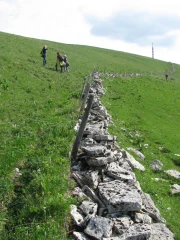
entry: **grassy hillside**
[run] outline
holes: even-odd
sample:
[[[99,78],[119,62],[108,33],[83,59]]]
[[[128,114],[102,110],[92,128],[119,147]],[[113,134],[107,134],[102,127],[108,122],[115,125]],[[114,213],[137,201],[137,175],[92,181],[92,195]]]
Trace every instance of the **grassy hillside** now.
[[[174,169],[180,172],[180,138],[179,140],[180,132],[180,98],[179,94],[180,88],[180,78],[175,80],[169,80],[167,83],[164,78],[160,78],[141,76],[143,77],[127,78],[123,79],[115,78],[104,81],[104,85],[107,89],[107,93],[103,98],[103,102],[106,106],[108,111],[111,115],[114,123],[109,129],[110,132],[118,137],[118,142],[120,146],[126,149],[130,147],[141,151],[145,156],[145,161],[141,162],[139,158],[132,151],[131,154],[144,165],[146,169],[144,173],[136,170],[136,176],[144,192],[149,193],[163,216],[166,219],[168,227],[176,234],[176,239],[180,239],[180,230],[179,226],[180,220],[180,194],[172,195],[170,189],[170,185],[176,184],[180,184],[180,179],[176,179],[167,175],[164,170]],[[155,160],[160,160],[163,165],[162,171],[155,172],[150,168],[150,164]],[[155,178],[164,179],[157,182]],[[146,143],[149,146],[146,148]],[[174,155],[179,153],[179,156]]]
[[[71,149],[75,136],[74,127],[78,114],[83,78],[93,71],[94,66],[101,72],[130,73],[141,73],[143,77],[105,78],[103,84],[107,88],[107,92],[103,99],[104,104],[113,118],[114,125],[109,129],[118,136],[120,146],[124,147],[135,146],[141,149],[146,156],[145,165],[147,169],[145,173],[136,173],[145,191],[150,193],[171,228],[180,240],[180,235],[177,224],[179,220],[178,213],[179,196],[171,196],[169,192],[169,184],[175,180],[169,178],[162,172],[155,174],[164,177],[170,182],[158,185],[151,180],[152,172],[148,167],[151,160],[157,158],[164,163],[164,169],[173,168],[179,169],[179,160],[173,155],[179,152],[179,112],[180,102],[178,93],[180,89],[180,65],[174,64],[175,69],[168,82],[165,82],[164,74],[171,69],[171,64],[162,61],[127,53],[92,47],[64,44],[27,38],[0,32],[0,136],[1,140],[0,149],[0,160],[1,164],[0,173],[0,235],[2,239],[71,239],[66,236],[69,205],[74,202],[69,193],[73,184],[69,179],[70,162],[67,155]],[[70,63],[70,73],[60,73],[55,71],[56,54],[57,50],[67,55]],[[41,48],[45,43],[48,47],[47,60],[47,66],[43,67],[40,55]],[[142,135],[142,139],[130,138],[129,132],[139,131]],[[150,147],[144,150],[142,143],[148,143]],[[158,147],[164,147],[164,152],[160,151]],[[168,205],[172,210],[166,211]],[[168,203],[163,203],[166,198]],[[123,132],[121,128],[128,130]]]

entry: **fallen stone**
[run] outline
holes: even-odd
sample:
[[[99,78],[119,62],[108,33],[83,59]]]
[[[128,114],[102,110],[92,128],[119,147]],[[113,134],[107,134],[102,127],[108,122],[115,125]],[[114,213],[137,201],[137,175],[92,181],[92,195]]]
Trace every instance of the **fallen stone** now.
[[[179,172],[176,170],[166,170],[168,171],[163,171],[165,172],[171,176],[177,179],[179,179],[180,177],[180,172]]]
[[[129,211],[136,211],[140,210],[142,206],[142,202],[140,194],[138,193],[136,188],[118,180],[114,180],[114,181],[106,183],[100,183],[98,187],[100,197],[105,204],[108,209],[108,212],[111,213],[122,211],[126,212]]]
[[[96,239],[100,240],[104,237],[110,237],[112,233],[113,221],[112,221],[109,219],[103,217],[95,216],[97,217],[92,217],[89,222],[84,232],[85,233],[90,236],[95,238]]]
[[[133,152],[138,156],[140,160],[144,161],[145,157],[144,154],[143,154],[139,151],[137,149],[131,148],[126,148],[129,150]]]
[[[172,194],[175,194],[180,193],[180,185],[176,184],[172,184],[174,185],[171,185],[171,190]]]
[[[164,225],[166,224],[158,223],[153,223],[155,224],[151,224],[151,235],[149,239],[150,240],[174,240],[174,234]]]
[[[131,156],[127,151],[126,154],[126,159],[128,163],[129,163],[132,168],[134,168],[138,169],[142,171],[145,171],[145,167],[137,161],[135,160],[133,156]]]
[[[162,181],[167,182],[169,181],[161,178],[152,178],[152,180],[157,181]]]
[[[149,216],[153,218],[156,222],[160,222],[165,223],[165,221],[160,214],[159,210],[155,207],[154,203],[149,194],[145,193],[142,192],[141,195],[143,205],[142,209],[147,213],[148,213]]]
[[[158,160],[154,160],[150,165],[151,169],[153,169],[155,171],[162,170],[163,164]]]

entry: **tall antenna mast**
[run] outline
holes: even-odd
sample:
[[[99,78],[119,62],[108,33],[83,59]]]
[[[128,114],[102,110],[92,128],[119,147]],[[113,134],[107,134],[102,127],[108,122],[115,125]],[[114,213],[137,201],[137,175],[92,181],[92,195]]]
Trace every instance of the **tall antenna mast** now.
[[[154,51],[153,42],[152,45],[152,57],[154,60]]]

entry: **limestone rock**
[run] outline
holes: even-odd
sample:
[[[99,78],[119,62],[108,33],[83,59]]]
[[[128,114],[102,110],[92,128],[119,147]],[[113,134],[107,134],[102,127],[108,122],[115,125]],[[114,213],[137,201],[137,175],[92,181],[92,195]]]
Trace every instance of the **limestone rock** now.
[[[86,152],[88,156],[99,156],[104,154],[107,149],[105,146],[99,145],[93,145],[95,146],[90,146],[82,147],[82,150]]]
[[[142,206],[142,202],[140,194],[138,193],[136,188],[118,180],[116,180],[111,182],[105,183],[100,183],[98,187],[100,197],[105,204],[108,209],[108,212],[111,213],[122,211],[126,212],[129,211],[136,211],[140,210]]]
[[[180,193],[180,185],[176,184],[174,184],[171,186],[171,190],[172,194]]]
[[[142,153],[136,149],[132,148],[126,148],[129,150],[133,152],[138,156],[140,160],[144,161],[145,157],[143,153]]]
[[[129,216],[122,216],[124,217],[115,218],[114,223],[114,229],[117,233],[122,234],[128,229],[129,229],[129,228],[133,223],[133,222]]]
[[[90,200],[90,199],[87,195],[83,193],[81,188],[77,187],[73,190],[72,195],[78,197],[79,197],[85,200]]]
[[[92,202],[93,200],[94,202],[99,204],[101,208],[105,207],[105,205],[95,193],[93,190],[86,185],[82,188],[82,190],[87,196],[91,198]]]
[[[120,240],[122,239],[123,240],[140,240],[149,239],[149,238],[151,234],[151,225],[145,224],[135,224],[131,226],[130,226],[128,230],[120,236]]]
[[[134,179],[130,171],[128,171],[125,169],[119,166],[119,164],[115,162],[110,163],[107,167],[106,175],[107,174],[109,176],[115,178],[113,179],[118,179],[122,181],[130,183],[134,183]]]
[[[100,240],[104,237],[110,237],[112,233],[113,221],[112,221],[109,219],[103,217],[95,216],[97,217],[92,217],[89,222],[84,232],[85,233],[90,236],[95,238],[96,239]]]
[[[94,171],[90,170],[89,171],[88,170],[83,178],[83,181],[84,185],[88,185],[90,188],[95,189],[97,188],[99,181],[98,170]]]
[[[84,219],[83,215],[78,212],[77,207],[78,206],[73,205],[69,206],[71,207],[71,211],[70,212],[73,219],[77,226],[81,226],[84,221]]]
[[[127,151],[126,153],[127,157],[126,158],[127,162],[129,163],[132,168],[136,168],[142,171],[145,171],[145,167],[137,161],[135,160],[133,156],[131,156]]]
[[[95,216],[97,212],[98,205],[95,203],[88,201],[83,201],[81,205],[79,207],[86,216],[88,215],[93,216]]]
[[[109,163],[116,161],[117,159],[115,155],[112,151],[108,152],[110,151],[106,151],[106,155],[105,153],[104,156],[98,157],[91,157],[86,160],[88,165],[91,166],[96,166],[96,167],[100,166],[104,166],[108,164]]]
[[[179,179],[180,177],[180,172],[179,172],[176,170],[168,170],[164,172],[166,172],[166,173],[177,179]]]
[[[90,240],[90,238],[88,236],[81,232],[73,232],[73,236],[74,236],[76,240]]]
[[[154,160],[150,165],[150,166],[154,171],[161,170],[162,170],[163,164],[158,160]]]
[[[141,193],[142,200],[143,204],[143,208],[141,208],[145,210],[144,211],[148,213],[150,217],[151,217],[157,222],[162,222],[164,223],[165,221],[160,214],[159,210],[155,207],[154,203],[149,194],[143,193]]]
[[[152,222],[152,218],[147,214],[140,213],[136,212],[135,215],[135,219],[133,220],[137,223],[151,224]]]
[[[149,239],[150,240],[174,240],[174,234],[164,225],[166,224],[158,223],[153,223],[155,224],[151,224],[151,235]]]

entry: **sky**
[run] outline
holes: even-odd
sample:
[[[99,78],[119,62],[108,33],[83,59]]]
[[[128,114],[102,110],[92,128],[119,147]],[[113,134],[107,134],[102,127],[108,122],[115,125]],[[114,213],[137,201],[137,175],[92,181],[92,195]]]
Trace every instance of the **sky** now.
[[[93,46],[121,51],[135,54],[152,58],[152,43],[154,48],[154,58],[165,61],[180,64],[180,4],[179,0],[153,0],[149,1],[135,0],[111,0],[109,1],[103,0],[16,0],[0,0],[0,31],[33,38],[53,41],[63,43]]]

